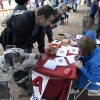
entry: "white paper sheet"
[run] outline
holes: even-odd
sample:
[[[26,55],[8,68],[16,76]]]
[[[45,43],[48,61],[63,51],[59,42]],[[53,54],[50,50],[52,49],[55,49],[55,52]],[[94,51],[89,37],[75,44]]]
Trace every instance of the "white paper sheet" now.
[[[67,47],[61,47],[60,49],[59,47],[56,53],[56,56],[59,56],[66,57],[66,56],[68,49]]]
[[[54,43],[60,45],[61,43],[62,42],[58,40],[54,40],[54,41],[50,43]]]
[[[55,70],[57,66],[57,64],[54,58],[54,60],[49,59],[43,66],[45,68],[46,68],[50,69]]]
[[[57,63],[58,66],[67,66],[68,65],[64,57],[56,57],[55,59]]]
[[[82,36],[83,35],[76,35],[76,39],[79,40]]]
[[[100,44],[100,40],[96,39],[97,44]]]
[[[74,58],[76,55],[69,55],[71,56],[66,56],[66,57],[71,65],[72,64],[75,62],[76,62]]]
[[[78,54],[78,48],[76,47],[70,47],[69,53],[76,54]]]
[[[69,39],[73,36],[71,34],[64,33],[67,39]]]
[[[39,76],[43,77],[42,78],[42,93],[40,95],[39,90],[40,89],[36,86],[33,86],[35,96],[39,99],[37,100],[41,100],[41,98],[45,89],[47,84],[49,80],[49,77],[43,75],[39,73],[32,71],[32,80],[33,80]],[[31,100],[31,99],[30,98],[30,100]],[[33,100],[33,99],[32,98],[32,100]]]

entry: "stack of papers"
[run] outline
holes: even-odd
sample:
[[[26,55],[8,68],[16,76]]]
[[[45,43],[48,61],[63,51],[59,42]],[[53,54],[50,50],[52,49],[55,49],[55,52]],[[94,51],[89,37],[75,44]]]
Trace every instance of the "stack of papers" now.
[[[72,64],[73,64],[75,61],[76,63],[75,58],[76,55],[69,55],[71,56],[66,56],[66,57],[71,65]]]
[[[78,54],[78,48],[76,47],[70,47],[69,53],[76,54]]]
[[[58,66],[67,66],[68,65],[64,57],[56,57],[55,60]]]
[[[54,58],[52,61],[50,58],[43,66],[44,67],[50,69],[55,70],[57,66],[57,64]]]

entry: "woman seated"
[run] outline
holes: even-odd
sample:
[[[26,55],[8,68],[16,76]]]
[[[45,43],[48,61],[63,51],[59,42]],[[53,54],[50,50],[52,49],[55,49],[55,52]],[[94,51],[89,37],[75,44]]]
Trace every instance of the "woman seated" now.
[[[100,48],[97,47],[95,42],[91,38],[87,36],[83,36],[79,41],[78,39],[77,46],[79,47],[80,51],[80,56],[81,54],[80,60],[78,57],[79,61],[75,62],[74,64],[78,69],[79,67],[80,72],[77,84],[78,88],[83,88],[88,84],[88,80],[94,83],[99,82],[100,82]],[[96,85],[91,83],[88,87],[88,89],[93,90],[100,90],[100,87]]]

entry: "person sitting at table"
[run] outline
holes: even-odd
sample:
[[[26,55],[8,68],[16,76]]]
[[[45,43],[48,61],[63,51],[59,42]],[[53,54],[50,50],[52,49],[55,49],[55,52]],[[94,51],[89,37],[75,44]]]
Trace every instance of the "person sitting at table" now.
[[[100,48],[96,46],[96,43],[92,40],[94,39],[92,39],[88,36],[83,36],[79,41],[78,39],[77,45],[80,50],[80,57],[81,55],[80,59],[76,59],[80,61],[76,61],[74,64],[80,71],[80,72],[77,82],[76,87],[77,85],[77,91],[79,87],[80,88],[84,88],[88,83],[88,80],[94,83],[99,82],[100,82]],[[95,90],[96,90],[100,89],[100,87],[94,84],[90,84],[88,87],[88,89]],[[76,91],[77,92],[76,89],[74,89],[75,90],[75,91],[74,92],[73,89],[72,89],[71,90],[71,94],[72,92],[74,93]]]
[[[67,11],[67,7],[66,4],[62,3],[60,3],[57,8],[54,8],[55,12],[55,16],[54,19],[51,24],[46,27],[43,28],[44,34],[47,34],[48,40],[49,43],[53,41],[53,37],[52,39],[53,35],[52,29],[56,28],[57,26],[57,24],[56,23],[61,20],[63,14]]]
[[[83,36],[87,36],[91,37],[94,41],[96,44],[96,35],[95,35],[93,30],[94,26],[94,21],[90,16],[86,16],[83,18],[82,25],[82,34]],[[70,45],[73,46],[77,45],[76,42],[71,42]]]

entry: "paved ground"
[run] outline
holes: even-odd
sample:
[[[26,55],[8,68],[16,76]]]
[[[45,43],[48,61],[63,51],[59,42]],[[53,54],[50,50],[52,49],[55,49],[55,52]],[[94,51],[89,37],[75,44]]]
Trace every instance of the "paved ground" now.
[[[69,17],[68,24],[66,21],[64,25],[59,25],[59,24],[58,22],[58,27],[54,29],[53,28],[54,38],[55,39],[59,33],[63,33],[76,34],[81,34],[82,29],[81,26],[81,22],[83,18],[85,15],[85,6],[78,6],[78,11],[73,13],[68,13]],[[22,98],[18,97],[18,95],[21,91],[20,88],[16,87],[18,86],[14,84],[11,84],[11,88],[13,96],[13,100],[29,100],[30,96],[28,97],[26,97]],[[88,97],[87,92],[86,90],[81,97],[80,95],[80,97],[76,100],[100,100],[100,97]],[[14,7],[15,5],[14,1],[12,1],[12,6],[9,6],[7,1],[2,2],[4,3],[4,7],[6,8],[6,7],[10,8],[8,7]],[[34,53],[38,53],[37,51],[39,50],[37,49],[38,47],[36,43],[34,44],[35,48],[33,51]],[[3,52],[3,50],[1,46],[0,47],[0,54],[4,53]],[[47,37],[45,38],[45,42],[46,46],[48,44]],[[71,95],[69,100],[72,100],[73,95]],[[97,17],[95,21],[95,27],[97,23]],[[87,15],[89,15],[89,9],[91,8],[88,8],[88,12]]]

